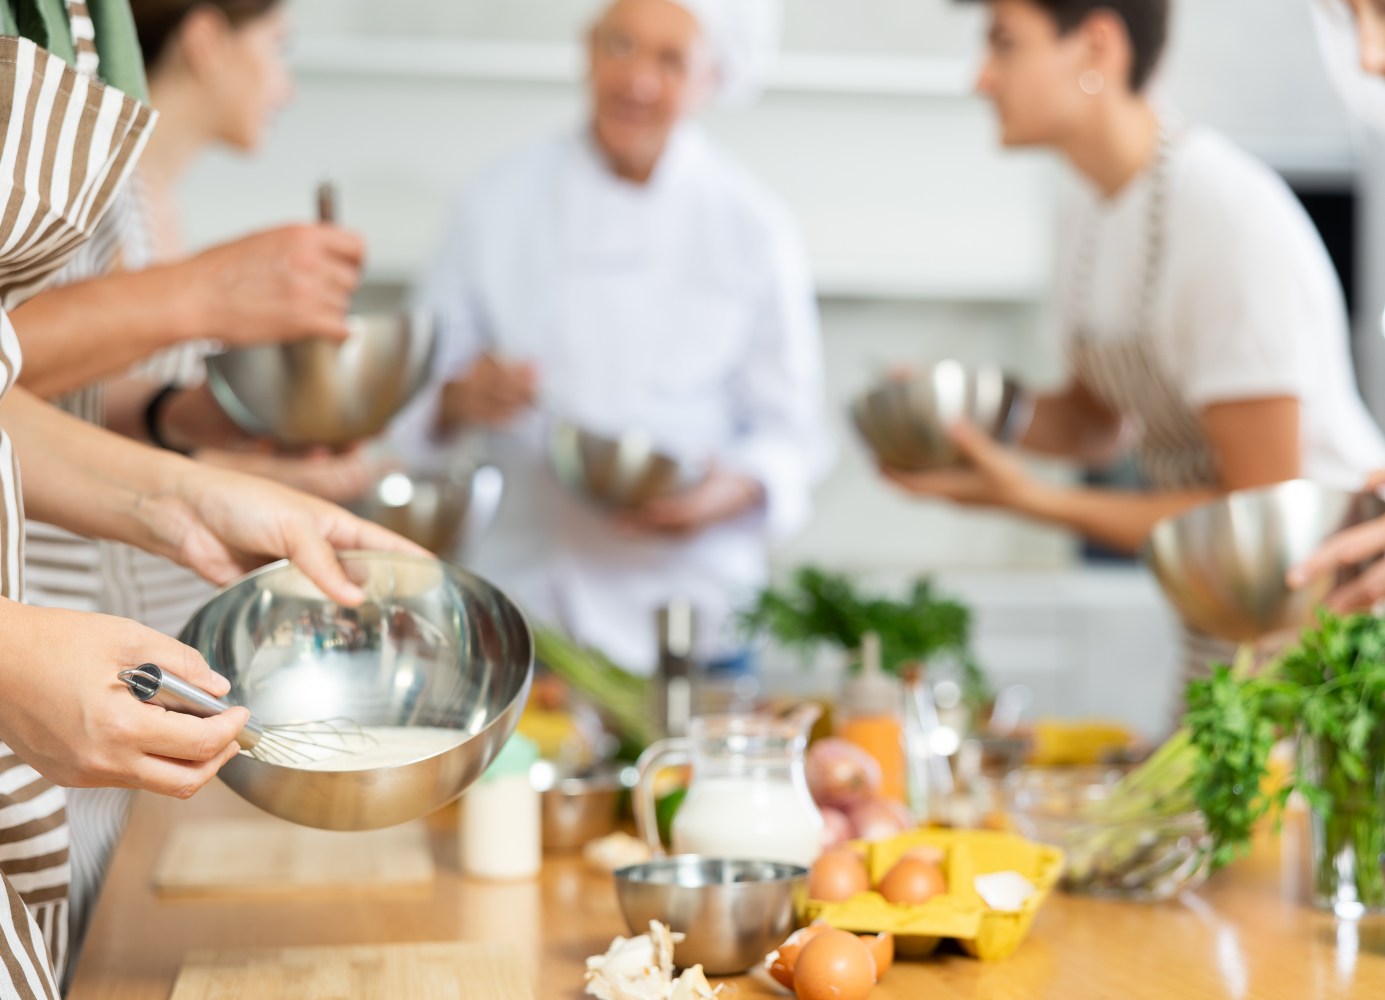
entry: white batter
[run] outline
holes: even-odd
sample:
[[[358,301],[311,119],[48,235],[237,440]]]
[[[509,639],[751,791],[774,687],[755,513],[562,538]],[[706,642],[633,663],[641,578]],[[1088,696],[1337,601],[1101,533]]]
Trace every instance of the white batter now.
[[[294,747],[315,758],[292,765],[298,769],[320,771],[357,771],[392,767],[410,763],[452,749],[469,737],[458,729],[422,727],[362,727],[359,734],[354,733],[337,741],[330,737],[324,737],[319,746]]]

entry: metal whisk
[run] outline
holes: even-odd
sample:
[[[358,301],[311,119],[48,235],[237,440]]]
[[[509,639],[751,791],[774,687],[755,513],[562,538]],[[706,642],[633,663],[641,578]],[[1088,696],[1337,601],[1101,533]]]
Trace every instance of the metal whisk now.
[[[359,725],[349,719],[339,718],[292,724],[266,726],[252,715],[237,737],[237,742],[249,755],[261,761],[282,766],[295,766],[322,759],[335,753],[348,754],[356,752],[357,747],[375,742]],[[141,702],[151,702],[169,710],[204,718],[222,713],[233,706],[230,702],[218,698],[152,664],[144,664],[138,668],[119,672],[119,678]]]

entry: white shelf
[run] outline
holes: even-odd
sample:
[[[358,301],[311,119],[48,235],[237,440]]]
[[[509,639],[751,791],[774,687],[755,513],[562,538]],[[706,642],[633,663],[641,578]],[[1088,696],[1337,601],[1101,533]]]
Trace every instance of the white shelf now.
[[[579,45],[570,44],[383,37],[366,39],[341,36],[303,39],[296,48],[294,62],[301,74],[312,75],[563,85],[579,82],[585,70],[585,57]],[[911,97],[964,97],[970,95],[973,71],[967,59],[946,57],[865,56],[799,52],[782,54],[770,76],[769,90],[786,92]]]

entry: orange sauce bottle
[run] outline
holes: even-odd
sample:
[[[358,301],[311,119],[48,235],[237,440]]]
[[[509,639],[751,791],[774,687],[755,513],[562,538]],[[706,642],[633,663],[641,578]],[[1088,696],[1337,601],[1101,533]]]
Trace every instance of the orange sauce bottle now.
[[[902,714],[903,691],[898,679],[883,673],[879,637],[872,632],[863,637],[861,653],[862,663],[860,672],[844,681],[835,716],[835,734],[865,751],[880,764],[882,776],[881,796],[901,802],[907,802],[907,771]]]

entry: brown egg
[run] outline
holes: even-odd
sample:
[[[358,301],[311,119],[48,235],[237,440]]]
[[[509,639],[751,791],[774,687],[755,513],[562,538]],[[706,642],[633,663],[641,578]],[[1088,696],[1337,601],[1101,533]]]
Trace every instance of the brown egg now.
[[[901,858],[917,859],[933,865],[941,867],[945,860],[946,854],[943,848],[936,845],[924,844],[908,849]]]
[[[883,932],[875,936],[863,935],[861,939],[870,951],[875,964],[877,982],[882,979],[892,966],[895,954],[895,943],[894,936],[888,932]]]
[[[834,848],[822,854],[811,868],[808,885],[809,897],[816,900],[835,902],[847,900],[858,893],[868,891],[870,887],[868,873],[863,859],[855,852],[847,848]]]
[[[816,936],[802,949],[794,969],[794,990],[799,1000],[865,1000],[874,988],[876,981],[875,963],[870,950],[862,939],[845,931],[829,930]]]
[[[815,937],[832,928],[824,921],[817,921],[808,926],[795,931],[780,947],[767,956],[765,962],[766,972],[781,985],[790,990],[794,989],[794,971],[797,960],[804,946]]]
[[[903,858],[886,875],[878,887],[880,894],[890,903],[910,905],[922,904],[934,896],[945,893],[947,889],[946,880],[940,866],[915,858]]]

